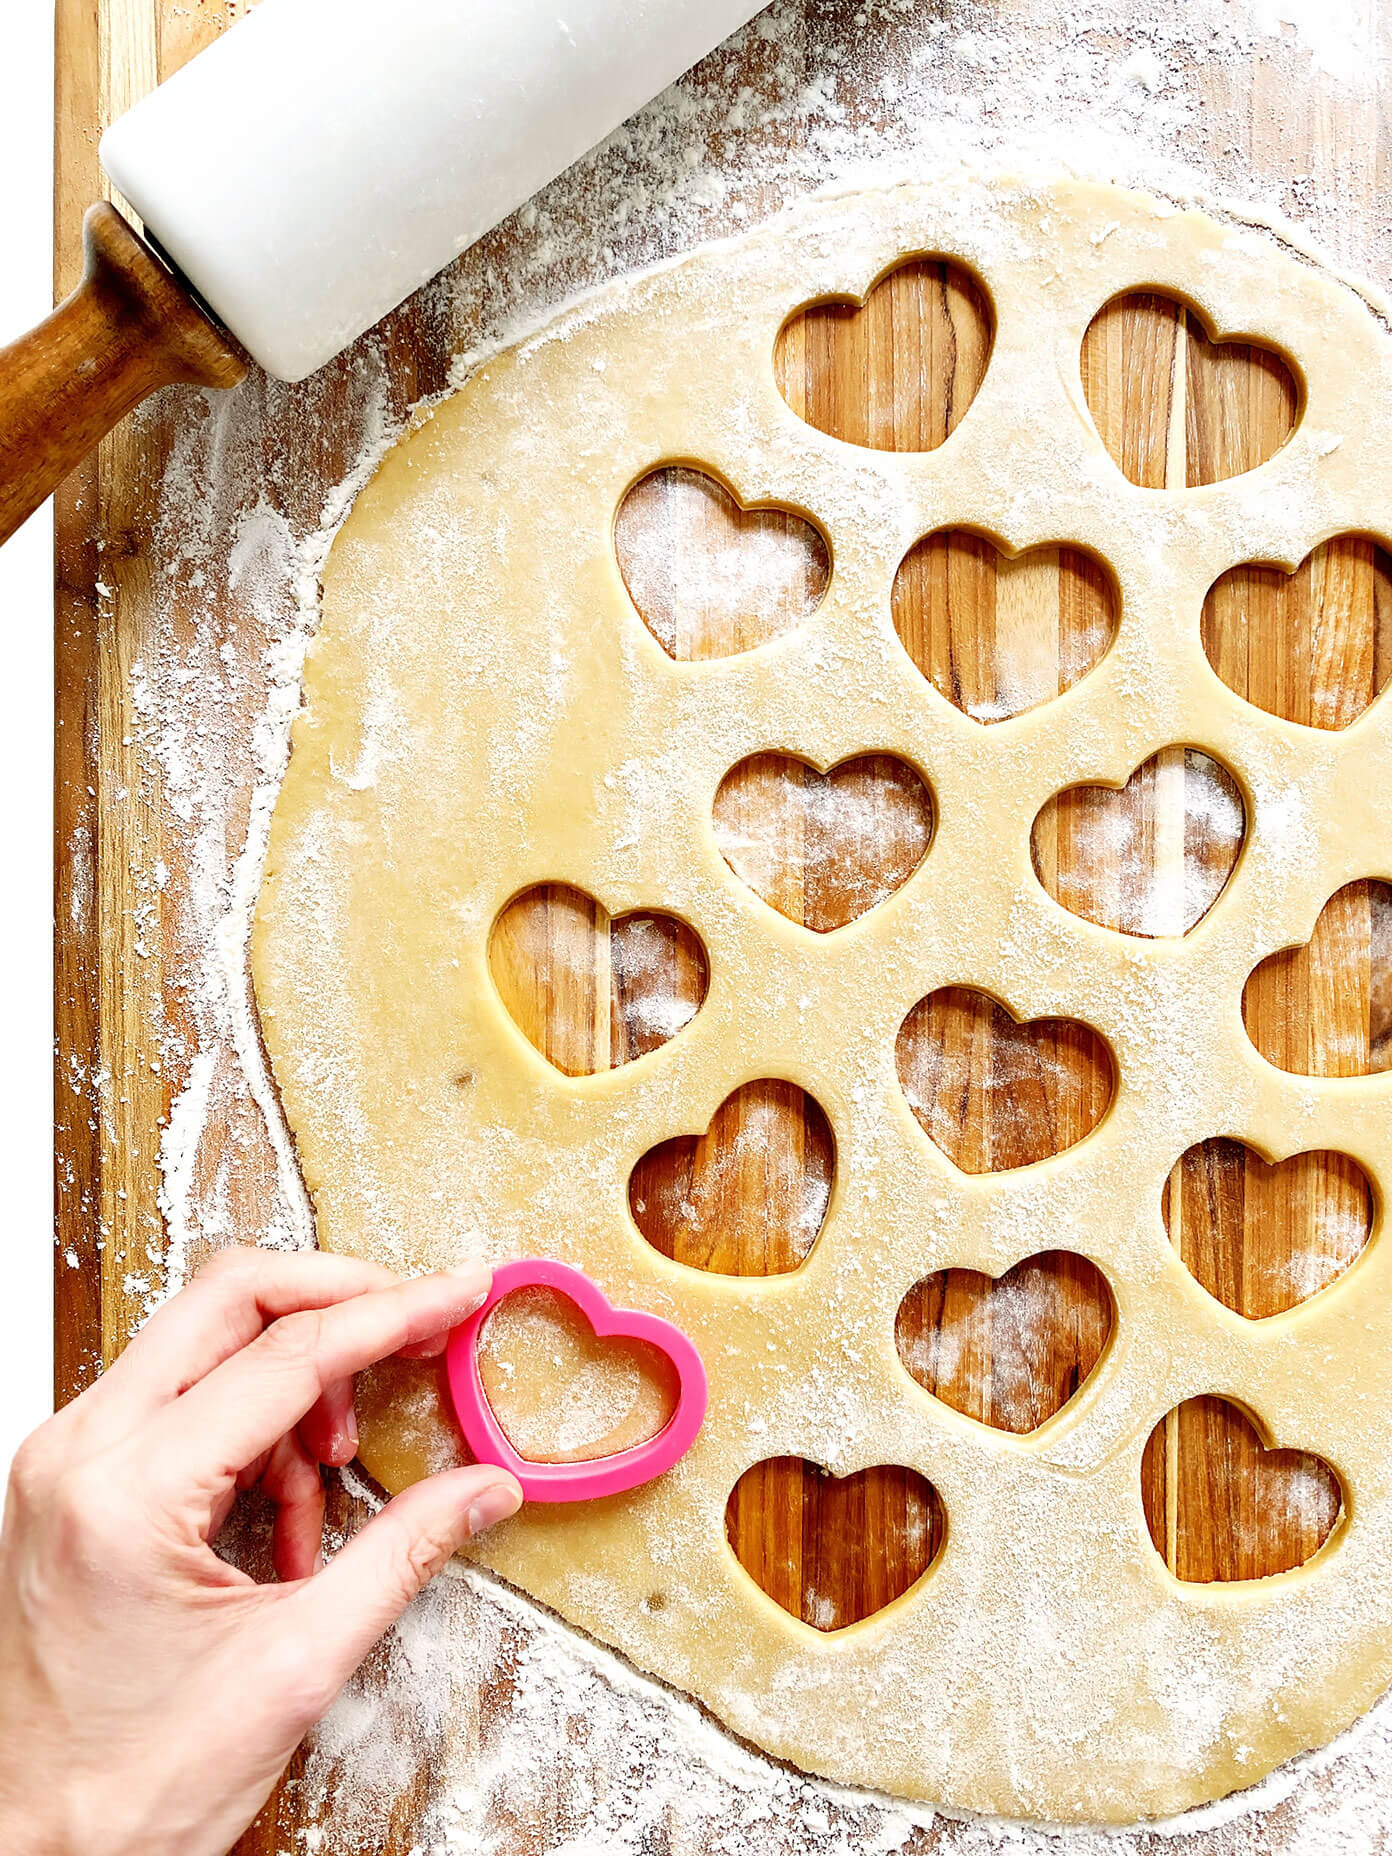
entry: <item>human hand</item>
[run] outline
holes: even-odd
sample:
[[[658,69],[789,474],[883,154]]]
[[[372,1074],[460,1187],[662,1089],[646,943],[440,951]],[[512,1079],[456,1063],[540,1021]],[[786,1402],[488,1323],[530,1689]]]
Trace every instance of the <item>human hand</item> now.
[[[405,1281],[370,1263],[318,1253],[283,1255],[238,1248],[220,1252],[187,1288],[160,1308],[103,1377],[23,1443],[12,1468],[0,1540],[0,1850],[26,1856],[223,1856],[260,1808],[304,1732],[324,1712],[360,1660],[467,1537],[517,1511],[522,1491],[507,1472],[482,1464],[447,1471],[403,1491],[324,1567],[321,1464],[344,1465],[356,1452],[352,1375],[390,1354],[432,1355],[485,1297],[490,1274],[481,1266]],[[277,1506],[273,1555],[280,1584],[260,1586],[211,1549],[238,1491],[256,1483]]]

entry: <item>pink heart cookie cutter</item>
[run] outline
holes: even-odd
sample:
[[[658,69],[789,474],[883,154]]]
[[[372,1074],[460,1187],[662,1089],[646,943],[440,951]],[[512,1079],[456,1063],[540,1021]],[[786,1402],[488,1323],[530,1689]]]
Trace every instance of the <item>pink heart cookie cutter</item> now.
[[[456,1415],[472,1455],[479,1461],[508,1469],[517,1479],[527,1501],[554,1502],[586,1500],[626,1492],[666,1472],[688,1451],[703,1423],[709,1391],[701,1357],[690,1339],[672,1323],[646,1312],[616,1309],[592,1280],[573,1267],[551,1259],[522,1259],[495,1269],[489,1294],[478,1310],[451,1334],[446,1357],[447,1376]],[[557,1291],[579,1307],[598,1337],[634,1340],[655,1348],[671,1361],[679,1381],[676,1408],[659,1433],[637,1445],[590,1462],[544,1463],[522,1458],[510,1443],[490,1405],[482,1383],[477,1350],[484,1323],[500,1301],[521,1289],[540,1286]]]

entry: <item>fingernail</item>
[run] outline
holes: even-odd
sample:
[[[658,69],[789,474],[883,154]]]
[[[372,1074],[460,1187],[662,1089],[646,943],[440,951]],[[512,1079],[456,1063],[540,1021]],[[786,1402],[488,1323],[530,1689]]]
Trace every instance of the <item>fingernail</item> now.
[[[453,1267],[443,1273],[447,1279],[452,1279],[466,1284],[470,1293],[469,1302],[469,1312],[481,1305],[486,1298],[491,1281],[491,1272],[478,1262],[470,1262]]]
[[[345,1419],[345,1431],[354,1455],[356,1453],[360,1440],[359,1427],[354,1406],[350,1405],[347,1411]]]
[[[514,1483],[499,1483],[490,1486],[481,1492],[469,1507],[467,1521],[471,1536],[477,1534],[515,1514],[521,1505],[521,1492]]]
[[[326,1558],[321,1548],[316,1554],[313,1571],[316,1575],[324,1570],[326,1566]]]

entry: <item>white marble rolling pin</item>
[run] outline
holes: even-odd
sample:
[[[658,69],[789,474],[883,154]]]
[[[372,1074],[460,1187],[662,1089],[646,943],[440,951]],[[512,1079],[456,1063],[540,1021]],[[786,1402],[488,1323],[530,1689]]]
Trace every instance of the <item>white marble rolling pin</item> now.
[[[105,170],[145,223],[147,243],[108,204],[91,208],[85,228],[87,261],[83,283],[39,328],[0,352],[0,541],[4,540],[111,427],[148,393],[177,379],[226,388],[243,376],[246,353],[275,376],[295,381],[322,365],[759,10],[761,0],[267,0],[110,128],[100,147]]]

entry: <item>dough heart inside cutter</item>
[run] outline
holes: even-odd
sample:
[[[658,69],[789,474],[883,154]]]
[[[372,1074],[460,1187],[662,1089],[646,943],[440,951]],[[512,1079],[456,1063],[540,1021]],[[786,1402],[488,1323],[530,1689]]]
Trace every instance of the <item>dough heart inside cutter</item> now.
[[[669,1470],[692,1445],[704,1416],[707,1393],[704,1369],[695,1345],[671,1323],[641,1311],[615,1309],[590,1278],[562,1263],[538,1258],[510,1263],[495,1271],[490,1293],[478,1311],[452,1334],[445,1364],[451,1399],[466,1442],[475,1458],[511,1470],[529,1501],[573,1501],[623,1493]],[[553,1372],[555,1399],[528,1397],[499,1413],[520,1366],[523,1371]],[[490,1336],[491,1323],[500,1314],[511,1319],[512,1334]],[[578,1312],[590,1329],[589,1337],[564,1313],[564,1303]]]

